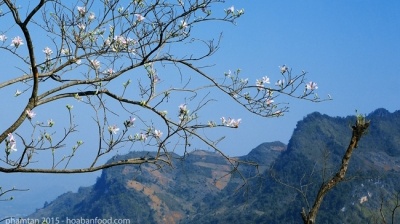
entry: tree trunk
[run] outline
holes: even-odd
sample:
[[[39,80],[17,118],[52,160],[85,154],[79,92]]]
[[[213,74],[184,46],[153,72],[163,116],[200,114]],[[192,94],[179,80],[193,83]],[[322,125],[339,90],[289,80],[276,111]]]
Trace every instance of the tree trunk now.
[[[316,217],[321,204],[323,200],[325,195],[334,187],[343,180],[346,174],[351,157],[354,149],[357,148],[359,142],[361,138],[368,128],[370,123],[366,121],[363,116],[358,115],[357,118],[356,125],[352,126],[352,136],[348,147],[342,159],[341,166],[337,173],[327,182],[324,183],[319,190],[314,203],[312,207],[308,212],[303,207],[301,214],[303,220],[305,224],[315,224]]]

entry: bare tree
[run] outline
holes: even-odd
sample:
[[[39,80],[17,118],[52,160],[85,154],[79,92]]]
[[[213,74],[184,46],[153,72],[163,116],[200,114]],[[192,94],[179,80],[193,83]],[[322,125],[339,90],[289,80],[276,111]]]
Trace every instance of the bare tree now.
[[[316,223],[316,219],[319,209],[324,198],[327,193],[331,190],[338,184],[344,180],[346,175],[351,157],[353,153],[354,149],[356,149],[361,138],[367,130],[369,126],[370,122],[365,119],[365,116],[357,115],[357,119],[355,125],[352,126],[352,136],[349,144],[345,153],[342,158],[341,164],[338,171],[329,179],[322,184],[319,189],[316,196],[314,203],[306,210],[304,207],[301,213],[302,217],[305,224],[311,224]],[[305,191],[300,190],[301,193]]]
[[[306,82],[306,71],[293,76],[290,67],[284,65],[277,69],[277,82],[273,84],[267,76],[251,81],[242,76],[240,69],[220,74],[211,73],[209,60],[219,48],[220,36],[196,32],[196,28],[203,24],[212,24],[222,22],[234,24],[244,13],[243,9],[236,9],[220,0],[155,0],[151,1],[85,0],[74,1],[44,0],[34,2],[3,0],[1,6],[0,50],[15,73],[1,75],[0,90],[5,93],[14,88],[15,95],[3,94],[11,105],[19,105],[19,111],[2,111],[14,119],[0,131],[0,141],[5,147],[1,160],[0,172],[55,173],[77,173],[92,172],[118,165],[152,163],[157,164],[171,164],[171,152],[180,148],[184,153],[191,149],[192,142],[201,143],[215,150],[227,159],[234,169],[239,162],[228,157],[217,145],[221,138],[208,138],[207,130],[218,128],[238,128],[242,119],[215,117],[205,121],[204,109],[212,106],[212,102],[225,95],[238,105],[259,116],[266,117],[278,117],[289,111],[284,97],[301,99],[316,102],[324,101],[315,92],[317,86],[315,82]],[[136,145],[158,152],[155,156],[133,158],[106,163],[101,159],[112,152],[132,147]],[[74,163],[82,150],[92,152],[89,163]],[[85,144],[88,138],[96,138],[95,144]],[[78,121],[84,119],[88,120],[83,126]],[[47,46],[39,49],[44,42]],[[58,120],[52,120],[57,114]]]

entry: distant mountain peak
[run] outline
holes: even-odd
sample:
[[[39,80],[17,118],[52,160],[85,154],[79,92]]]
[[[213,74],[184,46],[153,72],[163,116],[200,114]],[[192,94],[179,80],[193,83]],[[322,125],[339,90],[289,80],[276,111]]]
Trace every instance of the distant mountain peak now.
[[[286,150],[286,145],[283,143],[279,141],[275,141],[273,142],[266,142],[261,144],[252,150],[251,151],[249,154],[249,155],[253,153],[265,152],[270,151],[282,151]]]
[[[379,108],[377,109],[371,113],[370,112],[369,116],[373,116],[382,117],[390,115],[391,113],[387,110],[383,108]]]
[[[287,145],[279,141],[276,141],[272,142],[266,142],[259,145],[248,153],[248,155],[242,156],[241,159],[247,161],[251,161],[259,163],[259,165],[268,166],[284,151],[287,149]]]

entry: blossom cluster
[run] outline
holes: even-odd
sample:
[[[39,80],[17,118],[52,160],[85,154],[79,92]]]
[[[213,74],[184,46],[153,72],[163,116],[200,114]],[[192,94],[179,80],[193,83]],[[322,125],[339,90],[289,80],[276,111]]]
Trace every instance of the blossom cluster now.
[[[140,132],[142,133],[137,133],[133,136],[129,135],[128,138],[131,141],[135,140],[140,141],[146,141],[149,136],[152,136],[156,138],[161,138],[163,134],[161,131],[162,130],[152,129],[148,129],[146,133]],[[136,119],[135,117],[130,117],[129,119],[125,120],[123,124],[124,124],[125,128],[127,128],[134,127]],[[120,128],[116,125],[109,125],[108,128],[109,133],[112,134],[117,135],[120,130]]]
[[[241,119],[236,119],[238,120],[230,118],[226,119],[227,118],[223,117],[221,119],[223,125],[230,127],[232,127],[237,128],[239,125],[241,121]]]
[[[85,16],[87,13],[86,7],[78,6],[77,5],[77,10],[79,14],[80,17],[85,17]],[[94,20],[96,18],[94,13],[92,12],[90,12],[88,18],[89,21]]]
[[[138,133],[137,132],[134,136],[134,137],[131,136],[127,137],[131,140],[146,141],[149,135],[152,136],[153,136],[158,139],[162,137],[163,133],[159,130],[155,129],[152,133],[148,131],[147,133],[142,133],[144,132]]]
[[[134,139],[137,140],[142,141],[146,141],[147,139],[147,135],[143,133],[137,133],[136,135],[135,133]],[[128,139],[133,140],[131,136],[128,137],[130,138]]]
[[[103,45],[103,47],[110,47],[111,50],[115,52],[124,52],[135,53],[136,49],[132,46],[137,42],[131,38],[120,36],[115,36],[114,38],[112,37],[105,38]],[[81,21],[77,23],[77,27],[79,31],[79,35],[77,41],[78,42],[83,42],[87,37],[92,43],[98,39],[98,37],[105,33],[105,29],[97,29],[93,31],[86,31],[87,27],[91,24],[89,23],[96,18],[95,14],[92,12],[90,12],[88,18],[87,16],[87,21]],[[79,18],[86,18],[87,12],[86,8],[78,5],[77,9]],[[140,14],[134,14],[138,23],[142,21],[146,18]],[[110,34],[114,34],[114,26],[110,26]],[[122,7],[117,10],[121,13],[125,12],[128,9],[124,10]],[[67,51],[63,53],[69,53],[68,49]]]
[[[227,15],[231,15],[237,17],[238,17],[244,14],[244,9],[236,10],[235,12],[235,8],[236,7],[232,6],[230,7],[226,9],[225,8],[225,12]]]
[[[304,84],[304,89],[303,94],[297,97],[303,99],[308,98],[313,93],[315,98],[311,100],[319,101],[320,99],[314,91],[318,89],[317,83],[312,81],[308,82],[304,82],[304,76],[307,72],[302,71],[302,74],[296,76],[292,76],[290,68],[286,65],[281,66],[277,66],[282,77],[273,84],[278,87],[269,86],[272,82],[270,76],[265,76],[255,79],[255,85],[249,84],[248,79],[239,76],[241,70],[233,71],[230,70],[224,73],[225,78],[221,86],[228,92],[230,96],[234,98],[250,111],[259,114],[261,114],[266,117],[274,117],[283,116],[288,107],[284,106],[279,106],[283,103],[275,103],[276,99],[282,94],[296,97],[294,92],[302,85]],[[233,121],[223,118],[223,124],[229,126],[234,125],[236,120]],[[209,127],[213,127],[213,123],[209,123]],[[329,99],[331,99],[330,95],[328,94]],[[228,81],[228,85],[224,83]]]
[[[11,42],[10,46],[12,46],[16,48],[17,48],[22,45],[24,44],[22,38],[19,36],[17,36],[13,38]],[[2,34],[0,36],[0,40],[1,42],[5,42],[8,38],[6,35]]]
[[[93,59],[94,60],[90,60],[90,67],[92,67],[95,71],[99,71],[101,67],[101,62],[99,60]],[[108,68],[106,69],[101,73],[107,76],[110,76],[114,74],[115,72],[112,68]]]
[[[133,53],[135,52],[135,48],[132,46],[134,45],[138,42],[137,41],[131,38],[122,36],[116,36],[112,39],[110,38],[106,39],[104,45],[108,47],[111,47],[111,50],[115,52],[120,52],[124,51],[128,52]]]

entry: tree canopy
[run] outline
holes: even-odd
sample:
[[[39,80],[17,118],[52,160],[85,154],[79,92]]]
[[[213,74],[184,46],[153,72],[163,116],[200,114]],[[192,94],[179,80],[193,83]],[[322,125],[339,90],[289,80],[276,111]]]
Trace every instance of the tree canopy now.
[[[78,173],[95,171],[117,165],[152,163],[156,164],[171,163],[170,152],[180,149],[184,152],[197,148],[192,143],[202,144],[221,153],[235,167],[240,161],[230,159],[216,144],[222,139],[210,137],[210,130],[225,128],[239,128],[242,118],[232,118],[226,110],[226,117],[217,117],[206,112],[205,108],[212,108],[221,97],[226,96],[239,107],[245,108],[249,113],[264,117],[279,117],[288,111],[287,98],[293,98],[318,102],[323,100],[316,95],[317,83],[306,81],[307,72],[302,71],[295,75],[289,65],[281,65],[273,77],[262,75],[256,80],[250,80],[242,75],[240,68],[227,68],[224,74],[216,74],[210,69],[216,62],[211,62],[214,54],[218,51],[221,38],[219,33],[198,32],[203,26],[215,26],[219,23],[235,24],[238,19],[245,15],[245,9],[238,9],[222,0],[180,0],[176,1],[158,0],[147,1],[143,0],[124,1],[114,0],[93,1],[89,0],[77,1],[45,0],[25,2],[2,0],[0,4],[1,9],[0,50],[11,72],[0,77],[0,89],[3,93],[3,99],[11,109],[3,111],[2,127],[0,131],[0,141],[5,149],[0,157],[1,161],[0,172]],[[105,163],[103,157],[111,153],[134,150],[136,145],[158,152],[156,157],[146,156]],[[90,163],[80,162],[81,151],[90,152]],[[88,138],[95,140],[89,144]]]

